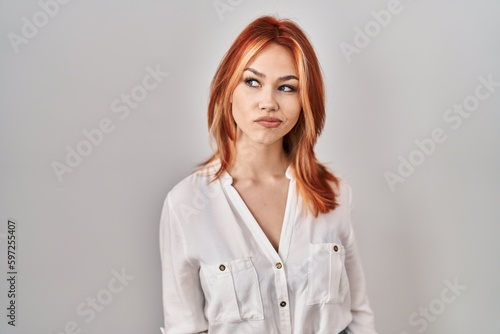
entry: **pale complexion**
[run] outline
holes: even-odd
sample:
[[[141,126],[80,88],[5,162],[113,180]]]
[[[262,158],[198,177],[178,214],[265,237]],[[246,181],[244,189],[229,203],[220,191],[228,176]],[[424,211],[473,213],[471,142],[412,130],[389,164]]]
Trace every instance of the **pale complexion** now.
[[[301,110],[300,96],[298,90],[298,75],[292,54],[287,48],[272,43],[252,58],[241,75],[241,79],[234,91],[231,100],[233,117],[237,125],[236,150],[235,160],[232,166],[228,171],[233,179],[233,186],[238,192],[275,249],[278,250],[288,191],[289,181],[285,176],[285,171],[289,163],[282,146],[283,138],[297,123]],[[263,117],[269,117],[275,120],[258,122]]]

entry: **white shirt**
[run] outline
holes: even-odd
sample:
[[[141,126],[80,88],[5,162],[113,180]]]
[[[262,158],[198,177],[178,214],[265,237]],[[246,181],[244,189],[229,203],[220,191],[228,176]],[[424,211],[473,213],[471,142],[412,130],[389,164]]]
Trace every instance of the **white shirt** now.
[[[286,169],[286,177],[290,179],[283,224],[277,252],[232,184],[232,178],[226,171],[216,182],[208,183],[220,164],[218,159],[205,168],[190,175],[178,183],[166,196],[160,222],[160,251],[161,255],[164,316],[163,333],[261,334],[336,334],[347,328],[349,334],[375,334],[373,314],[365,290],[365,281],[350,217],[352,203],[351,188],[344,180],[340,183],[339,207],[316,218],[302,206],[302,199],[298,194],[291,165]]]

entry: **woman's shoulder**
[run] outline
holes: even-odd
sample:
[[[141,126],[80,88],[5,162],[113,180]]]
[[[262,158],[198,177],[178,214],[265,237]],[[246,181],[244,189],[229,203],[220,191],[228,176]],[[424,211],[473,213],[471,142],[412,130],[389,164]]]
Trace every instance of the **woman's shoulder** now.
[[[191,201],[195,198],[209,194],[214,191],[217,183],[216,181],[212,182],[214,176],[217,171],[217,166],[218,162],[214,161],[200,168],[195,170],[175,184],[167,194],[167,198],[171,201],[173,205],[187,201]]]
[[[334,174],[338,181],[337,183],[333,181],[329,181],[330,185],[331,185],[332,189],[336,195],[339,206],[350,206],[352,201],[352,188],[348,180],[342,175]]]

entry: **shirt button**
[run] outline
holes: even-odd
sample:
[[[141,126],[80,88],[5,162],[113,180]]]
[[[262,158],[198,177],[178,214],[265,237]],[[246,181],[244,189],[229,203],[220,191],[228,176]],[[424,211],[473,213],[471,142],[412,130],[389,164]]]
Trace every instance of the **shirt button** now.
[[[281,269],[282,268],[282,264],[279,262],[277,263],[276,264],[276,268]]]
[[[333,249],[336,253],[338,251],[338,247],[336,244],[333,248]]]
[[[223,271],[227,268],[225,267],[222,263],[219,267],[220,270]]]
[[[285,307],[286,306],[286,302],[284,301],[283,300],[280,304],[281,307]]]

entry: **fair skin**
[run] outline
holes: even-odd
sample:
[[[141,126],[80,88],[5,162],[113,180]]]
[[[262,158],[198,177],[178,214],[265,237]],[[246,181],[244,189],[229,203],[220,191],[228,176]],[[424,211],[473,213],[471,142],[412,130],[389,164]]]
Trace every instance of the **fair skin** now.
[[[298,90],[298,75],[293,57],[290,51],[282,46],[271,44],[256,55],[247,65],[241,76],[240,82],[235,89],[231,98],[232,108],[232,115],[237,125],[235,161],[228,171],[234,180],[232,186],[236,189],[275,249],[278,251],[281,231],[286,204],[289,182],[285,175],[285,171],[289,163],[282,146],[283,138],[297,123],[301,110],[300,96]],[[262,117],[273,118],[259,122]]]

